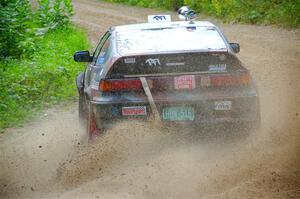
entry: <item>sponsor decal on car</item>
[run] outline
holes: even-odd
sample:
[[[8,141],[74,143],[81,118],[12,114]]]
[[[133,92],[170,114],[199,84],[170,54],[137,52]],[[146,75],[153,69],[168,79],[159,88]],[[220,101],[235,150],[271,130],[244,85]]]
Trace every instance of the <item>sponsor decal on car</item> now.
[[[174,78],[174,88],[178,90],[185,89],[187,89],[191,90],[195,88],[195,76],[193,75],[182,75],[184,76],[179,76]]]
[[[226,64],[218,64],[214,65],[209,65],[209,71],[218,72],[226,72]]]
[[[159,59],[157,58],[151,58],[147,59],[145,63],[150,66],[160,66],[161,64]]]
[[[136,63],[136,59],[134,58],[125,58],[124,61],[125,64],[131,64]]]
[[[174,63],[166,63],[166,66],[183,66],[186,64],[183,62],[178,62]]]
[[[232,101],[215,101],[214,104],[214,109],[220,111],[227,111],[232,109]]]
[[[148,18],[148,22],[151,23],[155,23],[166,22],[170,22],[171,20],[171,16],[169,15],[149,15]]]
[[[132,106],[130,107],[122,107],[122,115],[125,116],[141,115],[147,115],[146,106]]]
[[[101,57],[99,57],[97,61],[97,64],[104,64],[105,62],[105,57],[103,56]]]

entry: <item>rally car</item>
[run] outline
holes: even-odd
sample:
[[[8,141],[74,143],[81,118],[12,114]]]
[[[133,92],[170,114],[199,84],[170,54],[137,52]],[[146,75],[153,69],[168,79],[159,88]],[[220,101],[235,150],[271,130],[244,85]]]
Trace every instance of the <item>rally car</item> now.
[[[104,34],[92,55],[87,51],[80,51],[75,53],[74,60],[78,62],[89,62],[86,70],[78,76],[76,82],[79,94],[79,117],[86,121],[87,133],[91,139],[100,135],[107,129],[120,120],[137,119],[146,120],[153,115],[164,124],[176,123],[215,124],[223,123],[227,124],[238,123],[244,123],[257,125],[260,121],[259,102],[258,93],[254,81],[249,72],[234,54],[239,52],[240,46],[236,43],[229,43],[220,29],[212,23],[207,21],[195,21],[191,20],[170,22],[170,16],[161,15],[149,16],[152,21],[148,23],[125,25],[112,27]]]

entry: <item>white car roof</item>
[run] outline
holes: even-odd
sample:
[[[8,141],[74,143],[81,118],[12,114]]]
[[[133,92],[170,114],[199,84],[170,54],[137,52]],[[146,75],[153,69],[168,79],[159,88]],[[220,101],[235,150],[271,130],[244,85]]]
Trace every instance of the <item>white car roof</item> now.
[[[214,24],[208,21],[193,21],[192,25],[191,23],[190,25],[189,21],[174,21],[172,22],[153,23],[148,23],[134,24],[124,25],[112,27],[113,30],[117,32],[127,30],[147,29],[158,28],[177,27],[197,26],[212,27],[216,27]]]
[[[126,25],[114,27],[112,29],[116,39],[116,48],[118,53],[122,56],[145,54],[176,53],[181,52],[192,52],[215,51],[227,51],[227,47],[223,37],[215,25],[207,21],[196,21],[192,23],[185,21],[179,21],[175,22],[149,23]]]

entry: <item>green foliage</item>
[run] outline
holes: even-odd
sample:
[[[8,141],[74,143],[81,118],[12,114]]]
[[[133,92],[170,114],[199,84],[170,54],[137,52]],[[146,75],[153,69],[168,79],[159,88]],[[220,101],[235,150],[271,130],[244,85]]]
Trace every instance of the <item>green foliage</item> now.
[[[0,103],[0,130],[10,125],[23,119],[39,108],[46,104],[54,103],[74,96],[76,92],[74,81],[75,77],[82,69],[82,65],[74,62],[72,58],[73,53],[79,49],[86,49],[89,47],[86,35],[72,27],[70,18],[73,13],[71,0],[37,0],[38,6],[34,10],[29,0],[2,0],[0,3]]]
[[[39,6],[37,13],[38,18],[43,27],[46,27],[54,29],[57,27],[60,27],[65,25],[70,24],[70,18],[73,14],[73,8],[71,2],[71,0],[57,0],[53,1],[45,0],[38,0]]]
[[[71,0],[38,0],[39,5],[37,9],[33,10],[29,0],[2,0],[0,3],[0,60],[10,56],[18,58],[18,57],[27,56],[33,53],[36,49],[36,40],[39,39],[38,35],[41,36],[49,30],[59,28],[70,24],[70,17],[73,13]]]
[[[155,0],[151,1],[145,0],[107,0],[105,1],[111,2],[122,3],[131,5],[135,5],[143,7],[158,8],[168,9],[172,10],[176,10],[181,6],[183,5],[184,0]]]
[[[184,4],[189,6],[199,12],[207,14],[218,17],[224,21],[229,21],[250,23],[255,24],[279,24],[288,27],[300,27],[300,0],[183,0],[185,1],[177,0],[155,0],[151,1],[141,0],[105,0],[111,2],[124,3],[132,5],[136,5],[146,7],[157,8],[161,8],[173,10],[176,9]]]
[[[61,100],[68,99],[74,97],[76,92],[75,78],[78,73],[83,70],[83,65],[75,63],[72,58],[73,53],[79,49],[88,49],[89,46],[86,35],[82,32],[70,27],[66,27],[48,32],[43,39],[38,40],[37,44],[38,48],[33,54],[31,58],[16,59],[10,58],[0,62],[0,117],[0,129],[20,121],[31,113],[45,105],[55,103]]]
[[[5,0],[0,3],[0,56],[18,55],[22,54],[26,50],[31,50],[34,44],[32,38],[31,39],[32,32],[30,32],[31,25],[30,22],[32,15],[30,7],[29,2],[24,0]]]
[[[250,23],[255,24],[281,24],[288,27],[300,27],[300,0],[235,0],[196,0],[198,1],[190,0],[185,0],[185,4],[191,4],[193,8],[199,12],[203,12],[217,17],[225,21],[233,21]]]

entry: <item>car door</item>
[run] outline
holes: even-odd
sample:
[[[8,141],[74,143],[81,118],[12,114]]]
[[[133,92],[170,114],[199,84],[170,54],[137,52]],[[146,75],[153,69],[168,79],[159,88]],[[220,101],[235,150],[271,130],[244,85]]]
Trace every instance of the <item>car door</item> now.
[[[97,67],[97,62],[99,55],[102,51],[103,47],[108,40],[111,34],[110,31],[107,31],[100,40],[100,41],[95,50],[93,54],[93,58],[91,63],[87,66],[85,73],[84,84],[84,91],[87,96],[91,95],[90,94],[90,89],[89,89],[92,83],[92,79],[93,79],[92,75],[94,74],[93,72]]]

